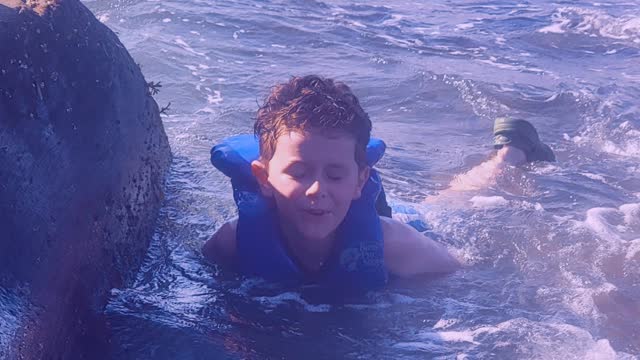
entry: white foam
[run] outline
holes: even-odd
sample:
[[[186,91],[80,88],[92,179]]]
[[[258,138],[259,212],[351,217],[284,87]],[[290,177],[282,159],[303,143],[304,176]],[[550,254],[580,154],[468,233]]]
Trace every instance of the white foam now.
[[[368,27],[364,24],[360,22],[356,21],[351,21],[351,24],[356,27],[362,28],[366,28]]]
[[[468,331],[449,331],[427,332],[422,333],[418,336],[421,338],[435,341],[450,342],[465,342],[477,344],[473,337],[477,334],[477,331]]]
[[[598,207],[600,208],[592,208],[587,211],[586,218],[583,225],[597,235],[600,239],[605,240],[613,244],[619,243],[621,239],[616,230],[615,225],[611,223],[619,214],[617,210],[618,209]]]
[[[640,236],[640,204],[630,203],[632,204],[625,204],[617,208],[596,207],[588,210],[584,221],[582,225],[591,231],[608,245],[616,248],[623,245],[629,245],[628,242]]]
[[[480,338],[484,342],[496,344],[506,337],[512,340],[514,345],[532,358],[560,358],[600,360],[616,359],[625,354],[617,354],[607,339],[596,339],[586,330],[569,324],[549,322],[538,322],[523,318],[515,318],[498,324],[481,326],[474,329],[464,329],[456,331],[426,331],[417,335],[417,339],[411,341],[398,343],[394,347],[410,350],[442,350],[444,343],[467,343],[475,345],[480,344]],[[451,350],[449,346],[443,349]]]
[[[632,241],[631,241],[628,248],[626,253],[625,258],[627,262],[636,261],[640,262],[640,239],[636,239]]]
[[[628,141],[616,142],[609,140],[604,141],[602,148],[603,151],[609,153],[624,156],[640,157],[640,138],[639,138],[632,141]]]
[[[204,107],[196,111],[197,114],[214,114],[218,112],[219,111],[211,107],[206,106],[208,107]]]
[[[587,279],[583,275],[572,272],[565,269],[561,269],[562,277],[570,283],[565,290],[559,290],[558,296],[560,297],[562,303],[572,312],[582,317],[596,320],[604,318],[595,302],[594,297],[600,295],[607,294],[617,291],[616,286],[608,282],[604,282],[596,287],[591,279]]]
[[[491,208],[504,207],[508,205],[510,202],[501,196],[473,196],[469,201],[471,202],[473,207],[478,208]]]
[[[403,15],[395,14],[391,14],[390,18],[387,19],[382,22],[382,25],[387,26],[396,26],[400,25],[400,23],[404,18],[404,16]]]
[[[474,330],[450,331],[427,331],[419,333],[414,341],[399,342],[393,345],[394,348],[416,351],[417,350],[423,351],[438,352],[450,350],[450,348],[444,345],[447,343],[457,343],[461,342],[474,344],[475,345],[480,344],[475,339],[476,336],[483,333],[488,333],[495,332],[499,330],[497,327],[490,326],[488,327],[481,327]]]
[[[331,305],[327,304],[320,304],[314,305],[310,304],[303,299],[299,293],[295,292],[286,292],[275,296],[267,297],[269,296],[257,297],[252,298],[258,301],[262,304],[271,309],[278,307],[278,306],[288,304],[293,302],[298,304],[303,305],[304,309],[309,312],[329,312],[331,309]]]
[[[214,94],[207,94],[207,103],[209,104],[213,104],[217,105],[223,102],[223,98],[220,91],[216,90],[213,90]]]
[[[624,215],[624,221],[626,225],[631,226],[640,226],[640,204],[636,203],[632,203],[628,204],[621,205],[619,209]]]
[[[345,304],[344,307],[353,309],[362,310],[380,310],[389,308],[394,306],[401,305],[416,304],[414,303],[419,302],[423,301],[423,300],[402,294],[395,293],[385,294],[372,292],[368,296],[371,301],[370,303],[360,304]]]
[[[632,203],[623,205],[617,208],[610,207],[597,207],[587,210],[584,221],[570,221],[574,227],[572,232],[581,237],[585,236],[579,232],[586,230],[595,236],[595,240],[587,239],[561,250],[566,253],[562,257],[571,257],[576,260],[573,265],[560,267],[560,274],[568,282],[563,289],[558,289],[555,294],[565,306],[577,315],[595,320],[601,320],[605,315],[595,302],[595,299],[617,291],[617,287],[608,281],[619,276],[625,277],[636,272],[640,259],[640,204]],[[615,264],[610,263],[607,259],[618,259]],[[617,275],[622,270],[625,274]],[[591,270],[585,270],[586,265]]]
[[[164,23],[167,23],[172,22],[172,19],[168,18],[166,18],[162,19],[163,24]]]
[[[637,13],[618,16],[612,16],[600,9],[586,9],[575,7],[561,7],[553,13],[551,17],[552,23],[536,31],[543,33],[571,33],[582,34],[590,36],[597,36],[621,40],[631,40],[635,43],[640,42],[640,17]],[[579,21],[575,21],[576,17]]]
[[[555,21],[550,25],[549,25],[538,30],[538,32],[543,33],[553,33],[560,34],[565,33],[565,27],[571,22],[570,19],[561,19],[557,21]]]
[[[245,32],[245,30],[241,29],[240,30],[234,31],[233,35],[232,35],[234,39],[238,39],[239,38],[239,34],[244,34]]]
[[[442,318],[435,324],[433,325],[433,329],[445,329],[460,323],[460,319]]]
[[[97,19],[102,23],[107,23],[110,19],[110,15],[107,11],[107,13],[104,13],[98,16]]]
[[[205,56],[205,54],[197,51],[192,48],[185,40],[180,37],[176,37],[178,38],[174,39],[174,43],[175,43],[185,50],[195,55],[201,56]]]
[[[474,27],[474,24],[472,23],[464,23],[456,25],[455,30],[457,31],[470,29]]]
[[[606,153],[628,157],[640,158],[640,129],[637,129],[631,122],[627,121],[620,124],[616,127],[613,127],[604,122],[596,121],[591,124],[584,130],[582,134],[568,138],[578,145],[591,145]],[[608,111],[618,104],[612,100],[602,101],[598,111],[600,113]],[[638,110],[635,108],[630,108],[629,114]]]
[[[497,58],[492,56],[488,59],[476,59],[478,62],[490,65],[494,67],[499,68],[504,70],[521,71],[531,72],[541,74],[545,73],[544,69],[533,67],[529,67],[522,65],[506,64],[508,63],[498,62]]]
[[[599,181],[605,183],[606,183],[606,179],[602,175],[589,173],[583,172],[580,173],[580,174],[590,179]]]
[[[412,49],[415,44],[414,40],[408,39],[403,39],[397,38],[393,36],[381,33],[380,32],[377,36],[377,37],[383,39],[389,44],[397,46],[403,48]]]

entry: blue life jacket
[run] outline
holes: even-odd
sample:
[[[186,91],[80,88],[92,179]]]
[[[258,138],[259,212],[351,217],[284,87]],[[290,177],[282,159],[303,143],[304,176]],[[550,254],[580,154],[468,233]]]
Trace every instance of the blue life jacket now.
[[[273,199],[264,197],[251,170],[251,162],[259,158],[259,141],[252,135],[240,135],[227,138],[211,150],[211,163],[231,179],[234,197],[239,213],[236,236],[237,264],[241,272],[246,275],[261,277],[269,281],[291,285],[301,284],[307,280],[304,273],[290,257],[285,247]],[[382,189],[381,179],[376,171],[371,169],[369,178],[363,188],[360,198],[353,200],[345,218],[336,231],[337,241],[332,254],[321,270],[317,282],[326,287],[342,289],[346,291],[363,291],[376,289],[386,285],[388,275],[383,260],[383,236],[379,216],[376,210],[376,201]],[[383,155],[386,147],[382,140],[372,138],[367,147],[367,162],[372,168]]]

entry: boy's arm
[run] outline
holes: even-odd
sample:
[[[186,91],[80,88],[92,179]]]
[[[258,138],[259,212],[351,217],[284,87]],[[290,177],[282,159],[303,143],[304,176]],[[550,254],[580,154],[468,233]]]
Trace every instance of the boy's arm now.
[[[204,256],[207,260],[218,264],[224,267],[233,267],[234,265],[236,254],[236,239],[237,219],[235,219],[222,225],[210,239],[203,245],[202,250]]]
[[[446,247],[420,233],[410,226],[393,219],[385,218],[381,217],[384,239],[384,259],[387,269],[393,274],[404,277],[426,273],[441,273],[452,272],[461,267],[460,262],[450,254]]]

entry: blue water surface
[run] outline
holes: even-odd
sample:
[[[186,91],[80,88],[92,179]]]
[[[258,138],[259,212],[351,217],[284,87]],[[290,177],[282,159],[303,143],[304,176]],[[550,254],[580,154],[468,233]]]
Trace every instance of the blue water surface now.
[[[640,1],[458,1],[180,0],[92,0],[84,3],[121,38],[149,80],[163,83],[156,98],[160,106],[171,105],[163,119],[174,155],[165,201],[151,247],[134,285],[114,290],[106,311],[113,333],[114,358],[121,359],[552,359],[631,359],[640,356]],[[469,265],[451,276],[398,282],[367,297],[336,302],[311,287],[285,293],[257,281],[226,274],[203,261],[199,249],[213,232],[236,213],[228,180],[209,164],[209,148],[226,136],[251,131],[255,113],[271,86],[292,76],[314,73],[332,77],[350,84],[374,122],[374,135],[385,139],[389,150],[379,166],[390,202],[412,206]],[[557,164],[538,164],[505,176],[496,187],[427,206],[420,205],[424,198],[439,194],[455,176],[490,156],[493,118],[505,115],[525,118],[536,124],[542,138],[557,152]]]

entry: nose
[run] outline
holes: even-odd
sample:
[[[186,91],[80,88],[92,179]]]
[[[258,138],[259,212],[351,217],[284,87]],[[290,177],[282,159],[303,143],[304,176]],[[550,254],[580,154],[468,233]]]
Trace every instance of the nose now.
[[[305,194],[309,197],[316,198],[324,198],[326,195],[325,187],[322,181],[320,180],[315,180],[307,189]]]

